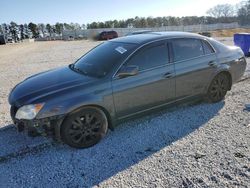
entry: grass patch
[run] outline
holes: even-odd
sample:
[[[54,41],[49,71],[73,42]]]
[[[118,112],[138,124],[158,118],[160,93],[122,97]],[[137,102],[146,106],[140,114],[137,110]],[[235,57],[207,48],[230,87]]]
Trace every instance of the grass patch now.
[[[238,28],[234,28],[236,29],[233,29],[219,30],[209,32],[211,33],[213,37],[233,37],[235,33],[250,33],[250,29]]]

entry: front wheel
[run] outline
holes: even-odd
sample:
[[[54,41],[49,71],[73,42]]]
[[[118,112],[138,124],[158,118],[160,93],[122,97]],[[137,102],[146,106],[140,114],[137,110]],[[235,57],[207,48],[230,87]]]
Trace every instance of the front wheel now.
[[[210,102],[215,103],[223,100],[226,94],[230,87],[230,81],[227,75],[223,73],[216,75],[215,77],[212,81],[210,85],[207,93],[207,97],[209,101]]]
[[[98,108],[94,107],[85,107],[69,115],[65,120],[62,125],[61,130],[62,140],[68,145],[75,148],[85,148],[90,147],[96,144],[106,135],[108,127],[108,122],[106,116],[104,112]]]

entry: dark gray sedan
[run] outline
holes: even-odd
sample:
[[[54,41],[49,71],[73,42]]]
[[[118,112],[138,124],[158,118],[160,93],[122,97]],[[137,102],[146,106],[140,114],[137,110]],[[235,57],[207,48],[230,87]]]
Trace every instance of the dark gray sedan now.
[[[100,44],[71,65],[41,73],[28,78],[16,86],[9,95],[9,102],[11,106],[11,116],[19,131],[27,130],[30,135],[40,134],[45,135],[49,134],[73,147],[82,148],[89,147],[99,142],[106,134],[108,129],[112,129],[123,120],[182,101],[204,98],[211,102],[220,102],[233,85],[244,73],[246,66],[246,60],[240,48],[236,47],[228,47],[210,38],[194,34],[179,32],[159,32],[123,37]]]

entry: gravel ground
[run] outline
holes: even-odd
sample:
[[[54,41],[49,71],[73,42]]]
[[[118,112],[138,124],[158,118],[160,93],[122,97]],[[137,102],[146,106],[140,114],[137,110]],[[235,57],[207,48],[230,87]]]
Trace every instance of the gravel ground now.
[[[53,42],[43,42],[0,46],[0,141],[0,187],[90,187],[94,186],[109,187],[250,187],[250,112],[244,110],[244,105],[250,102],[250,79],[246,79],[250,74],[250,69],[246,72],[245,79],[235,85],[226,97],[225,101],[215,104],[201,104],[181,106],[167,110],[122,124],[113,132],[109,132],[106,138],[99,144],[91,148],[83,150],[77,150],[41,137],[31,138],[22,133],[17,133],[9,117],[9,107],[7,101],[7,96],[11,88],[26,77],[41,71],[68,64],[92,47],[98,44],[97,42],[83,41],[64,42],[57,41]],[[221,39],[227,42],[230,43],[230,39]]]

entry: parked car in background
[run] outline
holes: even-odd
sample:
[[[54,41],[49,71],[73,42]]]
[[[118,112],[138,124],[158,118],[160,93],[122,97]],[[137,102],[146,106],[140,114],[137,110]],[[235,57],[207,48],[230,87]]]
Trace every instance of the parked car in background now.
[[[100,33],[98,37],[98,40],[108,40],[113,39],[118,37],[118,33],[115,31],[104,31]]]
[[[137,31],[129,32],[126,36],[134,35],[143,34],[149,33],[153,31],[150,30],[139,30]]]
[[[6,44],[5,36],[1,34],[0,35],[0,46],[2,44]]]
[[[198,34],[208,37],[212,37],[212,34],[209,32],[201,32]]]
[[[78,148],[84,148],[92,146],[99,142],[105,135],[108,129],[113,130],[118,123],[146,112],[151,112],[157,109],[182,102],[203,98],[210,102],[215,103],[223,100],[226,94],[231,88],[233,83],[239,80],[246,68],[246,60],[241,49],[237,47],[228,47],[213,39],[196,34],[180,32],[157,32],[123,37],[104,42],[87,53],[73,64],[60,68],[34,75],[28,78],[14,87],[9,96],[9,102],[11,106],[11,116],[19,131],[27,129],[29,133],[44,134],[48,135],[53,134],[56,139],[60,139],[70,146]]]

